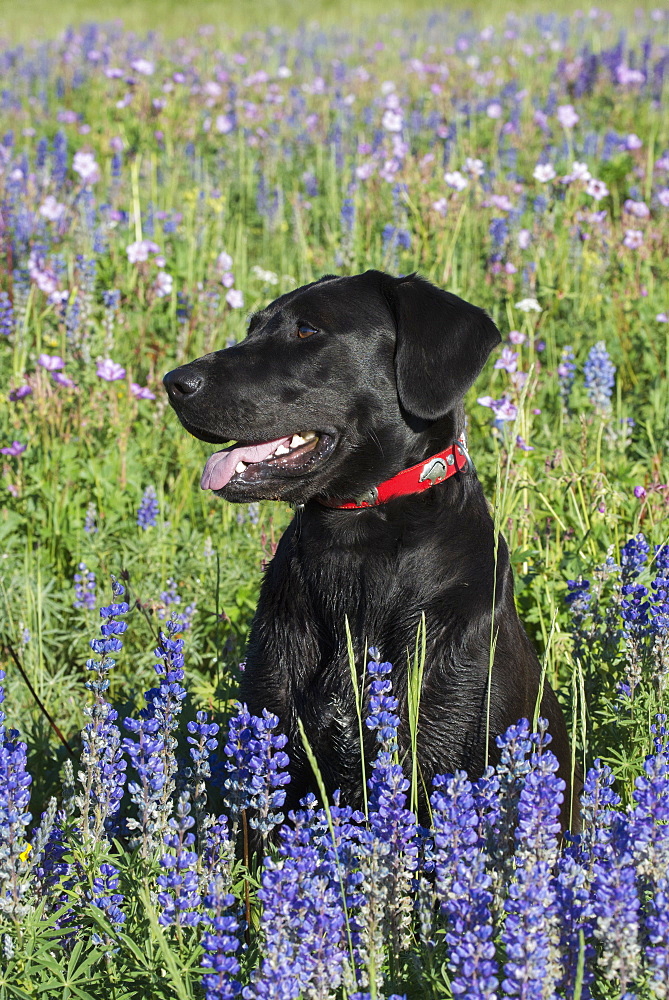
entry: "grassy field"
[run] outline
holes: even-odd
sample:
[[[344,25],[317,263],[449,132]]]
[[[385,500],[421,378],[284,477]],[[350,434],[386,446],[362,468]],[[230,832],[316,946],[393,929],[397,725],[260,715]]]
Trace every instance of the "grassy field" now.
[[[669,324],[669,124],[665,114],[669,18],[649,5],[633,15],[627,3],[591,13],[537,11],[530,4],[469,15],[464,8],[380,12],[378,5],[251,5],[115,3],[113,12],[80,4],[1,6],[2,57],[0,363],[3,367],[0,580],[6,730],[0,739],[0,928],[7,967],[0,966],[0,997],[55,996],[233,996],[240,976],[248,996],[303,996],[456,996],[464,961],[457,957],[449,870],[481,864],[481,891],[490,893],[489,935],[500,974],[488,971],[466,996],[508,995],[615,998],[669,996],[655,949],[667,948],[656,871],[628,843],[654,843],[656,867],[667,862],[663,835],[641,837],[641,820],[666,829],[662,714],[666,709],[669,473],[667,467]],[[268,764],[281,750],[259,724],[234,714],[239,668],[261,575],[292,512],[278,503],[234,507],[197,488],[210,447],[187,436],[168,407],[159,381],[167,369],[243,337],[248,313],[324,272],[355,273],[369,267],[422,275],[489,310],[505,340],[468,398],[470,448],[514,560],[518,608],[566,712],[579,764],[609,768],[621,804],[591,810],[592,834],[575,853],[586,903],[566,902],[570,856],[560,855],[546,791],[552,780],[540,738],[535,764],[545,789],[533,807],[549,833],[528,862],[526,834],[510,832],[509,857],[500,861],[487,836],[502,820],[479,817],[480,851],[466,860],[436,841],[437,875],[415,874],[415,849],[370,825],[336,840],[337,811],[303,820],[318,838],[296,910],[340,943],[318,971],[287,972],[300,947],[278,917],[272,888],[297,849],[286,824],[284,862],[231,861],[242,807],[230,791],[250,767],[223,748],[198,765],[185,738],[207,741],[202,725],[232,725]],[[515,899],[546,891],[546,964],[513,970]],[[112,576],[122,582],[128,607],[103,619],[128,624],[114,667],[89,660]],[[162,735],[160,788],[150,790],[151,753],[124,747],[143,707]],[[523,770],[516,762],[499,778],[521,830]],[[400,779],[380,759],[370,800],[383,788],[409,814]],[[651,752],[659,805],[642,814],[638,779]],[[235,946],[201,941],[201,931],[233,913]],[[32,830],[15,776],[26,767],[32,775],[30,810],[36,823],[46,809],[42,838]],[[308,910],[323,884],[344,906],[336,919]],[[633,889],[618,910],[601,908],[609,897],[614,876]],[[198,902],[173,878],[181,862],[199,884]],[[229,814],[229,836],[206,817],[204,784],[213,810]],[[203,981],[202,954],[222,963],[218,983]],[[405,868],[391,876],[381,860],[388,843]],[[175,705],[163,688],[167,674],[185,692]],[[99,775],[118,777],[119,799],[109,798]],[[455,780],[444,795],[461,808],[463,789]],[[79,782],[62,765],[83,753]],[[523,735],[509,737],[521,756],[531,748]],[[448,810],[435,791],[436,827]]]

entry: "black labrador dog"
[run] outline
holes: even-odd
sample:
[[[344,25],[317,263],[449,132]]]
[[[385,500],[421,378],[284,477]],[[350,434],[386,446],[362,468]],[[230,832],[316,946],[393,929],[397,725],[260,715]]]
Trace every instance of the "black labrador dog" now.
[[[486,312],[414,275],[397,278],[372,269],[351,277],[328,276],[283,295],[252,317],[245,341],[172,370],[163,380],[171,403],[186,430],[210,443],[238,442],[208,459],[201,486],[235,503],[275,498],[296,505],[296,512],[266,573],[250,635],[241,696],[255,715],[266,708],[277,714],[289,740],[291,778],[285,807],[292,809],[315,782],[296,725],[301,718],[329,792],[339,788],[353,806],[362,802],[359,732],[344,624],[348,616],[358,664],[364,662],[366,643],[375,643],[394,665],[393,685],[400,702],[400,753],[407,759],[410,743],[407,710],[407,655],[413,652],[422,613],[426,619],[427,649],[417,737],[418,766],[424,790],[430,790],[433,775],[464,769],[474,778],[484,769],[489,732],[488,760],[498,760],[495,738],[523,716],[532,720],[540,684],[540,663],[516,613],[507,545],[499,538],[495,573],[494,527],[484,495],[463,444],[463,398],[502,337]],[[540,712],[548,719],[561,774],[569,789],[570,751],[564,719],[553,691],[545,684]],[[368,733],[365,757],[374,755],[373,737]],[[567,825],[570,793],[566,792],[562,820]]]

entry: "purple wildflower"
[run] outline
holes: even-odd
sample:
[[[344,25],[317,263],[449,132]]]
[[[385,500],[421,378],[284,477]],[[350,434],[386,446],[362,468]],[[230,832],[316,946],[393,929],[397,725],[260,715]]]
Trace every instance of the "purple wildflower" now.
[[[27,384],[25,384],[9,391],[9,400],[13,402],[18,401],[32,394],[33,390],[31,386]]]
[[[99,167],[96,161],[93,153],[81,150],[74,154],[72,166],[74,171],[79,174],[84,185],[90,185],[96,183],[100,177]]]
[[[126,370],[119,364],[109,359],[105,359],[98,362],[96,369],[96,373],[98,377],[106,381],[111,382],[124,379],[126,375]]]
[[[130,385],[132,395],[138,399],[155,400],[156,398],[155,394],[147,387],[143,387],[133,381]]]
[[[14,457],[18,457],[26,451],[27,446],[18,441],[13,441],[11,445],[0,448],[0,453]]]
[[[62,372],[56,371],[51,373],[52,380],[57,384],[67,388],[75,388],[76,386],[75,382]]]
[[[641,230],[631,229],[626,229],[623,240],[623,245],[628,248],[635,250],[640,248],[643,244],[643,233]]]
[[[65,362],[63,358],[59,356],[52,356],[44,353],[39,355],[37,362],[43,368],[50,372],[52,372],[63,369],[65,366]]]
[[[501,356],[495,361],[494,368],[504,370],[511,374],[517,371],[518,352],[513,351],[510,347],[506,346],[502,350]]]
[[[492,409],[496,422],[500,423],[515,420],[517,413],[517,406],[504,394],[498,401],[489,396],[485,396],[477,398],[477,402],[481,405]]]

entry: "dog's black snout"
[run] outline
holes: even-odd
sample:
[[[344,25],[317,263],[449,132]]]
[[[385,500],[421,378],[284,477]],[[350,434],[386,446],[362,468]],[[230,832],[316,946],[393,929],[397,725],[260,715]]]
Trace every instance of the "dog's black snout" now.
[[[188,371],[186,367],[181,367],[167,373],[163,379],[163,383],[171,400],[175,401],[185,397],[191,396],[198,392],[204,382],[203,376],[193,371]]]

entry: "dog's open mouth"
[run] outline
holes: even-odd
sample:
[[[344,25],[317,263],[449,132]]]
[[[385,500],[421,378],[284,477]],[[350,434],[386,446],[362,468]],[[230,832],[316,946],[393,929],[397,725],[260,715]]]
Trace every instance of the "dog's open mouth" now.
[[[253,483],[277,475],[306,474],[331,453],[335,442],[333,436],[324,432],[306,431],[266,442],[246,443],[239,442],[212,455],[206,463],[201,480],[201,489],[216,492],[225,488],[230,482]]]

